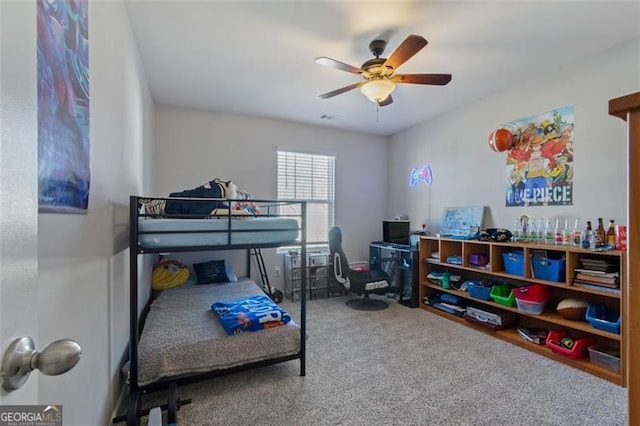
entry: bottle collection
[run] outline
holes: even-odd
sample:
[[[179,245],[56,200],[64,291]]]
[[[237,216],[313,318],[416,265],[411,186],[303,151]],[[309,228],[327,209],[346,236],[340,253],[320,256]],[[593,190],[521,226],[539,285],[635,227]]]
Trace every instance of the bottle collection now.
[[[626,250],[626,226],[616,226],[615,220],[610,220],[607,228],[605,229],[603,218],[597,218],[594,229],[592,221],[587,220],[585,226],[579,217],[572,221],[568,218],[556,218],[554,222],[549,218],[532,218],[524,215],[515,219],[511,238],[515,242],[526,242],[549,245],[560,245],[581,247],[586,249],[607,250],[617,249]]]

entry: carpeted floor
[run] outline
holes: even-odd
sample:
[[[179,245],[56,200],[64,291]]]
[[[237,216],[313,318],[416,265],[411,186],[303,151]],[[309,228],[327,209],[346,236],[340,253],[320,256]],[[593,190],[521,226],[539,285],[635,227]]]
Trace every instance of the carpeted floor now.
[[[184,386],[179,389],[180,398],[192,398],[192,404],[182,407],[178,415],[180,425],[512,425],[626,425],[627,392],[624,388],[419,309],[409,309],[392,301],[388,309],[376,312],[353,311],[343,304],[349,297],[313,300],[308,303],[307,375],[299,377],[299,362],[295,361]],[[283,306],[296,316],[297,306],[283,301]]]

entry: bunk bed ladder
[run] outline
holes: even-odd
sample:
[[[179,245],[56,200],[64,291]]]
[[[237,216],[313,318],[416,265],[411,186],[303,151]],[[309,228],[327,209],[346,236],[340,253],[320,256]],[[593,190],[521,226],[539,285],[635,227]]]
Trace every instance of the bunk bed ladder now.
[[[260,248],[251,248],[250,252],[256,259],[258,265],[258,269],[260,274],[261,282],[263,288],[267,293],[276,303],[280,303],[282,301],[283,295],[281,291],[272,288],[269,281],[267,272],[262,253]]]

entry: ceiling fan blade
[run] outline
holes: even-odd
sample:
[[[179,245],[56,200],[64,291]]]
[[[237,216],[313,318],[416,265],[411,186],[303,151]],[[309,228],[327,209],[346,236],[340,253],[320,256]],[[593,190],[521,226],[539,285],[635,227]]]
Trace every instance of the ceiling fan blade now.
[[[420,36],[416,35],[409,35],[396,49],[385,62],[384,66],[390,66],[395,70],[408,60],[424,47],[428,44],[427,40]]]
[[[445,85],[450,82],[452,77],[451,74],[396,74],[392,77],[392,81],[396,83],[422,84],[433,85]]]
[[[326,57],[319,57],[315,59],[315,63],[325,66],[344,71],[356,74],[362,74],[363,70],[336,60]]]
[[[361,86],[367,82],[360,82],[344,87],[343,87],[339,89],[319,95],[320,98],[325,99],[330,98],[354,89]]]
[[[390,94],[387,98],[382,101],[378,102],[378,104],[380,107],[390,105],[392,102],[393,104],[393,99],[391,95]]]

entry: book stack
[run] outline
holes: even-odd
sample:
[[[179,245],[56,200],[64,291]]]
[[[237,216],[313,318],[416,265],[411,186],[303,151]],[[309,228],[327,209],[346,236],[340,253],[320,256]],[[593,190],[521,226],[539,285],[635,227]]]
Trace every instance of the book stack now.
[[[532,328],[518,327],[517,330],[519,335],[524,339],[530,342],[542,345],[546,344],[546,340],[549,330],[541,328]]]
[[[435,308],[453,315],[460,317],[464,316],[467,309],[464,305],[463,300],[454,295],[448,294],[432,294],[429,296],[424,298],[423,301],[426,304]]]
[[[589,289],[614,293],[620,293],[620,277],[619,264],[605,259],[598,259],[582,258],[580,261],[583,268],[575,268],[575,274],[574,285]]]

